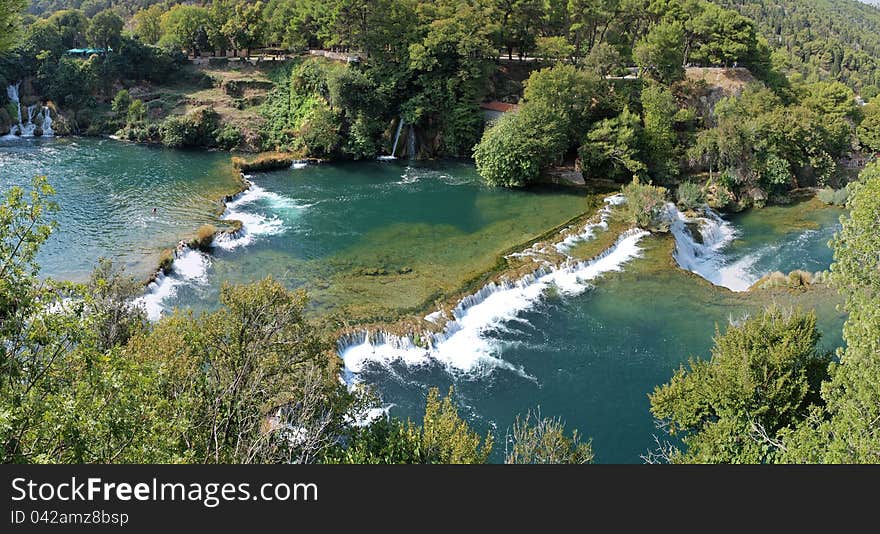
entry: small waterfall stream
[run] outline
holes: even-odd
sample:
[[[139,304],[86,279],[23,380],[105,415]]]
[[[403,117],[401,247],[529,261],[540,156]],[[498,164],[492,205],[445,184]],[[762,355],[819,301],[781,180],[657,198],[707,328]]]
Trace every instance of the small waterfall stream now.
[[[52,124],[51,112],[48,106],[40,106],[36,104],[29,105],[25,108],[27,120],[25,123],[22,111],[22,107],[20,99],[20,90],[21,82],[7,86],[7,95],[10,101],[15,104],[17,112],[18,124],[11,126],[8,137],[34,137],[39,125],[40,131],[40,135],[50,137],[54,135]]]
[[[675,239],[674,259],[681,268],[695,273],[714,284],[736,291],[746,291],[754,281],[752,276],[746,271],[748,265],[741,262],[729,263],[722,252],[736,237],[737,233],[735,228],[718,214],[706,206],[697,217],[689,217],[677,209],[671,202],[667,207],[667,212],[670,222],[670,230]]]

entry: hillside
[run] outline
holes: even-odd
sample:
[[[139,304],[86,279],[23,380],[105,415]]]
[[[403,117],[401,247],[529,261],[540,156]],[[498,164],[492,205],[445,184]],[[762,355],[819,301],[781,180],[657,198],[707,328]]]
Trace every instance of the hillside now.
[[[829,78],[841,80],[857,89],[865,85],[880,85],[880,8],[853,0],[712,0],[717,4],[732,9],[756,21],[760,34],[766,38],[772,48],[779,51],[775,60],[781,63],[788,72],[799,72],[807,78]]]

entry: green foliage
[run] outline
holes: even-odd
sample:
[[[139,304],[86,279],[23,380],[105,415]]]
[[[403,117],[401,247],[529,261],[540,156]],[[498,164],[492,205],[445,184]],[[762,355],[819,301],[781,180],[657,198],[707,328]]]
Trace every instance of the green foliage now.
[[[874,152],[880,152],[880,106],[876,103],[872,103],[862,107],[863,119],[859,124],[857,129],[858,139],[862,146]]]
[[[142,100],[138,99],[133,99],[128,106],[126,116],[126,122],[129,124],[137,124],[142,122],[146,116],[146,108]]]
[[[164,7],[160,4],[155,4],[137,12],[133,17],[132,22],[134,27],[133,34],[142,42],[149,45],[156,45],[162,37],[161,17],[164,12]]]
[[[584,174],[596,178],[609,178],[626,181],[643,175],[647,169],[641,160],[640,147],[642,130],[639,117],[629,111],[628,106],[617,116],[610,119],[604,119],[595,124],[586,136],[586,140],[579,150],[579,154]]]
[[[86,34],[87,42],[95,46],[106,50],[113,49],[118,49],[124,22],[113,10],[107,9],[96,14],[90,21]]]
[[[590,440],[583,443],[577,430],[573,431],[570,438],[565,434],[565,424],[558,418],[542,417],[539,410],[534,412],[530,411],[523,417],[518,416],[508,437],[508,448],[505,455],[505,464],[583,464],[592,463],[594,456]]]
[[[194,147],[208,147],[215,146],[217,142],[216,138],[219,127],[219,116],[214,110],[207,108],[199,108],[184,116],[171,116],[164,120],[160,127],[162,144],[171,148]]]
[[[559,36],[551,36],[547,37],[539,37],[536,41],[536,55],[541,58],[547,61],[558,61],[570,58],[574,53],[574,48],[565,37]]]
[[[516,113],[507,113],[490,128],[485,131],[482,139],[473,151],[478,172],[491,185],[510,187],[522,187],[537,180],[540,176],[541,170],[561,155],[566,143],[564,121],[555,114],[554,110],[545,108],[539,104],[529,104]]]
[[[709,169],[710,175],[717,170],[731,179],[728,187],[735,196],[742,197],[756,190],[771,194],[783,194],[792,187],[826,183],[836,170],[835,160],[849,151],[853,134],[851,123],[847,117],[849,106],[845,103],[848,97],[821,98],[815,95],[841,95],[823,85],[824,89],[807,86],[805,100],[812,108],[797,101],[785,106],[779,97],[767,89],[748,87],[739,97],[722,99],[716,107],[717,124],[713,128],[699,132],[695,143],[688,151],[689,160],[695,169]]]
[[[822,202],[828,205],[845,206],[849,197],[849,189],[846,187],[838,189],[827,187],[818,191],[817,196]]]
[[[637,42],[633,50],[633,56],[640,69],[654,79],[662,83],[668,83],[682,78],[684,74],[684,32],[681,24],[677,22],[661,22],[651,28],[645,36]]]
[[[19,35],[20,25],[20,14],[25,6],[25,2],[21,0],[2,0],[0,3],[0,52],[8,50],[16,41]]]
[[[111,109],[118,119],[123,119],[127,114],[132,102],[129,91],[125,89],[121,89],[116,94],[111,104]]]
[[[803,2],[792,0],[751,0],[737,1],[725,0],[720,3],[755,21],[758,30],[773,48],[774,63],[787,73],[809,80],[829,79],[841,81],[852,87],[878,83],[880,48],[880,14],[875,7],[861,2],[830,1],[826,2]]]
[[[621,192],[626,198],[626,202],[616,207],[613,217],[627,224],[651,230],[663,230],[663,221],[666,210],[666,200],[667,190],[663,187],[640,183],[637,178],[633,178],[632,182],[623,187]]]
[[[643,89],[641,99],[643,111],[645,152],[650,174],[660,182],[664,182],[677,175],[679,170],[675,148],[676,138],[673,128],[673,120],[677,110],[677,105],[671,91],[657,84],[650,84]]]
[[[539,70],[532,73],[526,83],[524,93],[525,107],[540,106],[550,111],[561,123],[567,140],[575,144],[584,137],[593,118],[593,106],[594,99],[600,98],[604,87],[601,79],[594,73],[578,69],[571,65],[559,64],[552,67]]]
[[[305,118],[298,131],[298,135],[308,154],[318,157],[328,157],[337,151],[342,141],[340,134],[341,122],[339,114],[325,105],[318,105],[313,108]]]
[[[211,43],[209,34],[212,24],[211,16],[207,8],[189,5],[177,4],[162,15],[161,20],[162,37],[158,43],[164,47],[171,48],[184,49],[195,55],[210,49]]]
[[[225,150],[233,150],[241,144],[243,137],[239,129],[231,124],[226,124],[216,132],[216,140],[217,146]]]
[[[703,188],[700,184],[693,182],[681,182],[676,189],[676,198],[677,204],[681,209],[688,210],[694,210],[704,205],[706,201]]]
[[[842,228],[832,242],[835,260],[831,268],[831,282],[846,298],[845,310],[849,313],[842,332],[847,346],[839,352],[840,364],[830,366],[831,379],[823,385],[822,395],[827,407],[789,441],[790,459],[796,461],[839,463],[880,463],[880,386],[880,310],[880,240],[876,228],[880,215],[880,164],[872,163],[863,170],[849,202],[850,214],[842,218]]]
[[[459,416],[454,399],[454,390],[450,388],[448,395],[441,399],[438,388],[431,388],[427,397],[425,412],[421,427],[409,421],[405,423],[394,420],[383,420],[361,428],[352,429],[347,444],[330,451],[327,458],[328,463],[353,463],[376,464],[398,463],[415,464],[479,464],[486,463],[493,447],[493,440],[490,433],[483,439],[469,427],[468,423]]]
[[[657,387],[650,396],[651,410],[671,435],[679,437],[684,445],[683,450],[674,450],[667,460],[677,463],[771,463],[780,461],[785,449],[783,438],[808,416],[810,406],[820,401],[819,390],[822,379],[826,377],[830,356],[816,351],[819,337],[814,314],[786,313],[777,308],[771,308],[737,326],[732,326],[723,334],[717,332],[710,360],[691,359],[686,369],[683,365],[667,384]]]

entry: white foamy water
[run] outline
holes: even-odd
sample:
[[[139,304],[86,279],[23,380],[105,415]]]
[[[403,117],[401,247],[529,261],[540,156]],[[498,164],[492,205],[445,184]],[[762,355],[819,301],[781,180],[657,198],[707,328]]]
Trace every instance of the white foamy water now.
[[[345,337],[339,341],[339,353],[344,363],[343,379],[349,384],[357,383],[357,376],[370,364],[386,366],[394,362],[401,362],[409,367],[434,363],[443,365],[449,373],[481,376],[500,368],[515,372],[526,378],[533,379],[524,370],[501,359],[499,342],[486,334],[503,327],[504,322],[518,320],[521,313],[534,307],[552,287],[565,296],[579,295],[591,287],[589,283],[605,273],[621,270],[625,263],[640,255],[639,241],[649,233],[642,230],[632,230],[621,235],[616,244],[596,259],[580,262],[570,261],[558,268],[544,267],[516,282],[490,283],[474,294],[464,298],[453,311],[454,319],[447,323],[441,334],[427,334],[423,340],[427,347],[418,346],[410,339],[383,333],[363,333]]]
[[[259,201],[265,201],[271,209],[294,209],[300,207],[292,199],[264,189],[252,182],[248,189],[226,204],[226,210],[222,218],[226,220],[239,220],[242,224],[241,229],[233,234],[221,233],[214,240],[213,245],[226,250],[230,250],[251,244],[257,235],[276,235],[284,232],[285,228],[282,220],[275,215],[268,215],[243,208]]]
[[[181,252],[177,253],[172,266],[171,272],[167,275],[160,273],[153,282],[148,285],[145,294],[134,301],[135,305],[141,306],[146,312],[149,319],[153,321],[158,320],[167,310],[162,302],[176,294],[178,287],[184,284],[203,284],[207,282],[207,271],[210,265],[210,259],[206,254],[190,248],[184,248]]]
[[[275,215],[267,215],[246,209],[251,205],[259,201],[266,203],[270,209],[277,210],[301,209],[306,206],[299,205],[292,199],[264,189],[256,184],[250,183],[249,188],[227,202],[223,220],[239,220],[242,224],[241,229],[233,234],[221,233],[215,236],[212,246],[230,250],[251,244],[257,236],[279,234],[285,230],[283,221]],[[170,275],[159,274],[154,281],[149,284],[144,295],[134,302],[145,309],[150,320],[158,320],[166,310],[164,303],[167,299],[175,295],[178,287],[184,284],[203,284],[207,282],[207,272],[211,262],[207,254],[188,248],[177,251]]]
[[[597,223],[588,224],[583,228],[581,232],[571,234],[555,245],[556,250],[567,255],[571,249],[579,243],[594,239],[596,230],[607,230],[609,221],[613,207],[624,203],[627,199],[621,194],[615,194],[604,199],[605,205],[600,211],[600,221]]]
[[[736,229],[711,209],[705,208],[701,217],[688,218],[671,203],[666,207],[671,221],[670,229],[675,239],[674,259],[681,268],[695,273],[714,284],[736,291],[746,291],[757,279],[749,269],[759,259],[757,254],[748,255],[730,264],[721,252],[737,237]],[[700,238],[694,237],[696,232]]]

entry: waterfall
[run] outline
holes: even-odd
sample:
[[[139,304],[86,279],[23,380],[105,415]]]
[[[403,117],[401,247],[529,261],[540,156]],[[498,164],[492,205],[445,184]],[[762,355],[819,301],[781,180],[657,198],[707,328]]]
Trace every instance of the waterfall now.
[[[16,104],[17,115],[18,121],[18,125],[13,125],[10,131],[10,135],[14,135],[21,132],[22,118],[19,94],[19,89],[21,82],[7,86],[7,95],[10,101]]]
[[[43,113],[42,128],[44,137],[49,136],[53,136],[54,132],[52,129],[52,121],[51,114],[50,110],[48,106],[43,106]]]
[[[403,117],[401,116],[398,123],[392,149],[391,155],[380,155],[377,159],[381,161],[388,161],[396,159],[396,149],[404,122]]]
[[[392,148],[391,158],[395,157],[396,148],[399,140],[399,138],[404,122],[402,115],[399,120]]]
[[[409,129],[408,137],[408,141],[407,145],[408,149],[407,155],[409,159],[415,159],[416,151],[416,138],[413,125],[411,125]]]
[[[722,252],[736,238],[736,229],[710,208],[704,208],[700,216],[689,218],[670,203],[667,207],[667,213],[671,222],[670,229],[675,241],[674,259],[681,268],[695,273],[714,284],[736,291],[746,291],[753,281],[747,271],[748,265],[740,261],[730,264]]]
[[[39,117],[39,127],[41,128],[43,136],[53,136],[51,112],[47,106],[40,106],[36,104],[25,107],[27,121],[25,122],[23,117],[19,91],[21,82],[7,86],[7,95],[10,101],[16,104],[18,124],[11,126],[9,136],[33,137],[38,124],[33,121]]]
[[[533,271],[515,280],[507,279],[488,283],[474,293],[463,297],[450,312],[438,311],[426,316],[425,320],[438,324],[446,318],[440,332],[423,332],[416,336],[401,336],[384,331],[355,331],[342,336],[337,340],[337,351],[343,361],[342,379],[349,385],[356,383],[359,375],[371,364],[387,366],[395,362],[410,366],[439,364],[452,374],[490,373],[495,369],[507,369],[527,379],[534,380],[524,369],[500,358],[498,341],[492,334],[508,321],[520,319],[520,315],[540,302],[551,288],[562,296],[574,296],[589,290],[593,282],[603,274],[622,270],[624,264],[641,254],[639,241],[649,233],[637,228],[622,233],[611,247],[592,259],[581,261],[563,252],[565,259],[560,265],[543,262]],[[597,226],[607,222],[611,208],[600,211],[600,222],[588,224],[577,234],[584,240],[591,239]],[[623,198],[616,195],[605,200],[608,205],[619,204]]]

